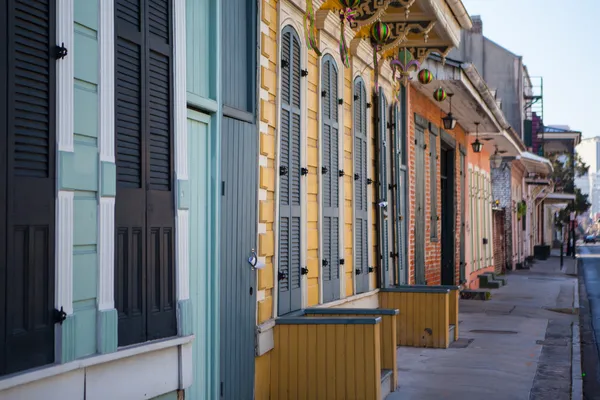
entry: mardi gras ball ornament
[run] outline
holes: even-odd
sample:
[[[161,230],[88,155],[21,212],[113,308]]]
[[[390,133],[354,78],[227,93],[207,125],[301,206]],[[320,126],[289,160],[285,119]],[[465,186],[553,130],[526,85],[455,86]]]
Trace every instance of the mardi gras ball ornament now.
[[[383,45],[389,39],[391,32],[387,24],[380,21],[376,21],[371,27],[370,31],[371,39],[378,45]]]
[[[433,80],[433,74],[427,69],[423,69],[419,72],[418,77],[418,79],[420,83],[426,85],[432,82]]]
[[[442,88],[441,87],[437,89],[436,89],[433,94],[433,98],[437,101],[440,102],[444,101],[447,97],[447,95],[446,91]]]
[[[362,0],[340,0],[340,2],[343,6],[345,8],[349,8],[354,9],[360,5],[360,1]]]

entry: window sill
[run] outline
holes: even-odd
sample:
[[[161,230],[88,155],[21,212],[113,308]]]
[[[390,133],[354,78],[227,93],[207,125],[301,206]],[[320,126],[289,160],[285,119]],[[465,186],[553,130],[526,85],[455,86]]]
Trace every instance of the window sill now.
[[[16,374],[10,375],[0,378],[0,392],[17,386],[52,377],[79,369],[139,355],[157,351],[190,343],[195,339],[194,335],[177,337],[138,344],[120,348],[115,352],[107,354],[98,355],[94,355],[63,364],[54,364],[31,370],[23,371]]]

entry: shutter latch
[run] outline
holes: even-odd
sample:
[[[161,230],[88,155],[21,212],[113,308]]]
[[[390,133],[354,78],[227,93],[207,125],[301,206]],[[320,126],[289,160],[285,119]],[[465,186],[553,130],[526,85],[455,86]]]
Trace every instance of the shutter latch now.
[[[62,42],[60,46],[55,46],[55,55],[57,59],[63,59],[68,53],[67,49],[64,45],[64,42]]]
[[[309,271],[308,268],[304,267],[302,267],[301,270],[301,275],[307,275]]]
[[[361,269],[357,268],[355,271],[355,273],[356,275],[360,275],[362,273]]]
[[[328,168],[326,167],[322,167],[322,168],[321,170],[322,174],[326,174],[328,172]]]
[[[279,281],[284,280],[286,280],[288,278],[288,274],[285,272],[279,271],[278,274],[278,279]]]
[[[339,260],[339,264],[342,265],[346,264],[345,263],[345,258],[344,260],[343,258]]]
[[[57,323],[61,325],[66,320],[67,316],[67,315],[62,306],[61,306],[60,310],[56,309],[54,309],[54,323]]]
[[[304,77],[308,76],[308,70],[306,69],[302,69],[301,72],[301,76]]]
[[[308,168],[301,168],[301,174],[302,176],[307,175],[309,171],[308,172]]]
[[[338,104],[341,105],[343,105],[344,101],[343,102],[343,98],[339,98],[338,100]]]
[[[373,183],[373,180],[369,178],[367,180],[367,185],[369,185]]]
[[[355,181],[359,180],[360,177],[359,174],[354,174],[354,179]]]
[[[328,266],[328,260],[324,259],[322,261],[322,265],[324,266]]]
[[[373,273],[374,271],[374,267],[369,267],[368,269],[368,273]]]
[[[341,177],[343,177],[345,174],[344,170],[339,170],[338,172],[338,176]]]

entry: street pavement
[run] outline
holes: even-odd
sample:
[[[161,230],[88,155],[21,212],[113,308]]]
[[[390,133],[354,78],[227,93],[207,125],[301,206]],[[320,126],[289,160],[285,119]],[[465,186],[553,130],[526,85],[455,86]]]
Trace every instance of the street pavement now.
[[[581,330],[582,364],[584,399],[600,399],[600,374],[599,359],[600,349],[596,338],[600,338],[600,246],[595,244],[579,246],[579,268],[581,303],[580,318]]]
[[[570,400],[572,390],[572,356],[579,351],[572,351],[573,328],[578,338],[577,318],[573,309],[578,306],[577,295],[577,278],[561,271],[559,258],[553,257],[545,261],[537,261],[530,270],[513,272],[507,275],[508,285],[499,289],[492,289],[492,299],[488,301],[474,300],[461,300],[459,321],[460,339],[447,350],[402,347],[398,349],[399,388],[387,397],[388,400],[409,400],[471,399],[502,400],[517,399]],[[564,258],[567,264],[576,262],[571,258]],[[573,399],[581,399],[581,394],[574,393]]]

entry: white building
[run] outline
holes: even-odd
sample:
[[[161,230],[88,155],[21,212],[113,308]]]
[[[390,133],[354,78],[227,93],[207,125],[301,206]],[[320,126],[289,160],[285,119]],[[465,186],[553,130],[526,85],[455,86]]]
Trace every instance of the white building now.
[[[583,194],[588,194],[588,200],[591,204],[590,212],[593,214],[600,212],[600,137],[596,137],[592,138],[582,139],[581,143],[576,147],[576,151],[582,159],[589,167],[589,172],[584,176],[575,179],[576,186],[581,190]]]

